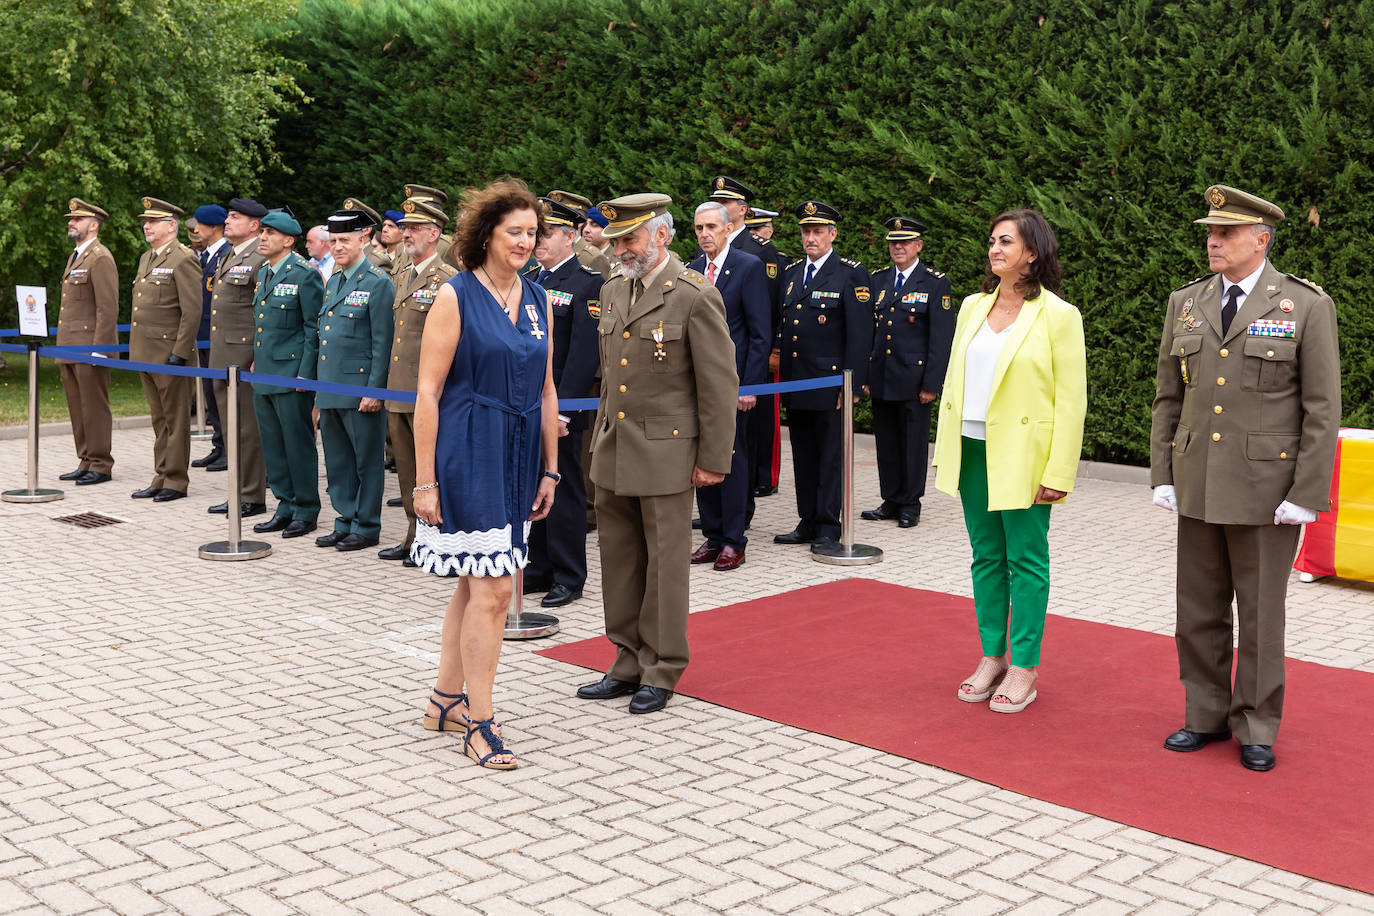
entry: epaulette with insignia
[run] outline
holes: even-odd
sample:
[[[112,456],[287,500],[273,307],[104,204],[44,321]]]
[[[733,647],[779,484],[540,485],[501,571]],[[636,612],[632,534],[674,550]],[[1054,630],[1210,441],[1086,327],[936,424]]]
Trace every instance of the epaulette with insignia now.
[[[863,267],[862,263],[856,260],[841,256],[839,261],[851,267]]]
[[[704,275],[691,268],[684,267],[681,274],[684,279],[690,280],[700,286],[706,282]]]
[[[586,273],[596,277],[600,277],[603,275],[594,269],[585,265],[579,264],[579,268]]]
[[[1172,292],[1177,292],[1181,290],[1194,285],[1210,278],[1214,275],[1208,274],[1194,279],[1174,289]]]
[[[526,270],[521,274],[525,277],[537,276],[542,267],[537,263]]]
[[[771,239],[766,238],[752,232],[749,234],[756,242],[762,246],[772,246],[772,242]]]
[[[805,260],[805,258],[800,258],[788,264],[788,269],[789,269],[803,263]]]
[[[938,271],[926,265],[925,269],[928,274],[934,277],[938,278],[942,278],[945,276],[944,272]]]
[[[1326,295],[1323,288],[1310,280],[1290,274],[1285,274],[1286,277],[1306,286],[1323,295]]]

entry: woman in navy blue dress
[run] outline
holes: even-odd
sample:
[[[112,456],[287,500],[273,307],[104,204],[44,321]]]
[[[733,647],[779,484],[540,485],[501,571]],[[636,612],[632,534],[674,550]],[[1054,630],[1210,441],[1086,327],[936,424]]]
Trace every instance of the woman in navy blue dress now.
[[[520,275],[544,226],[538,199],[520,182],[502,181],[470,193],[465,199],[455,245],[466,268],[438,291],[422,340],[415,418],[416,480],[414,503],[418,521],[411,559],[428,572],[460,579],[444,618],[439,669],[423,724],[434,731],[465,729],[464,752],[481,766],[493,769],[515,769],[518,760],[503,744],[492,710],[492,689],[516,569],[526,566],[529,524],[548,515],[557,481],[557,397],[552,375],[551,316],[544,290]]]

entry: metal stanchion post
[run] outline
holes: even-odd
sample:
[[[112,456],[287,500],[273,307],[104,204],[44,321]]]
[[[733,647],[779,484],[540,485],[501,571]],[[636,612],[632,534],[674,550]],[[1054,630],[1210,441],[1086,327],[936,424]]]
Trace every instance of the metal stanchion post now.
[[[194,387],[197,423],[191,434],[192,440],[201,440],[213,438],[213,430],[208,429],[206,423],[206,401],[204,393],[204,380],[198,378],[193,379]],[[205,364],[199,355],[206,351],[196,350],[197,365],[203,368]]]
[[[882,561],[883,551],[873,546],[853,543],[853,387],[852,370],[846,368],[843,373],[842,410],[843,495],[841,525],[841,539],[838,544],[830,543],[813,544],[811,551],[814,559],[819,562],[835,565],[868,565]]]
[[[0,492],[0,499],[7,502],[20,503],[35,503],[59,500],[65,497],[63,491],[55,489],[42,489],[38,487],[39,410],[38,387],[39,358],[37,353],[38,343],[30,340],[28,347],[29,370],[28,377],[28,440],[27,489]]]
[[[249,560],[268,556],[272,550],[271,545],[258,541],[240,541],[241,530],[239,479],[240,475],[238,426],[239,422],[239,380],[240,370],[238,366],[229,366],[227,381],[226,415],[223,419],[224,425],[224,436],[228,468],[228,482],[227,511],[229,540],[204,544],[199,549],[199,557],[203,559],[226,561]]]
[[[517,568],[512,577],[513,590],[505,624],[504,639],[511,640],[520,640],[538,638],[555,634],[559,629],[559,620],[555,616],[540,612],[523,613],[523,570]]]

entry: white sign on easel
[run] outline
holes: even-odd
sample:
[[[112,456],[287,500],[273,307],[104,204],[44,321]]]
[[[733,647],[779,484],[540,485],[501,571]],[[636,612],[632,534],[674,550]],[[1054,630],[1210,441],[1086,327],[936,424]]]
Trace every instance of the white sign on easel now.
[[[18,306],[19,332],[25,336],[48,337],[48,328],[46,306],[46,291],[43,286],[16,286],[16,299]]]

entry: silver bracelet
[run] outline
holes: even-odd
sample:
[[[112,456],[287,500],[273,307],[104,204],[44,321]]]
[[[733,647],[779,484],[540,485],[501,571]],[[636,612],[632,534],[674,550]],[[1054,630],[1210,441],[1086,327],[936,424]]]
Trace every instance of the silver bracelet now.
[[[439,485],[437,481],[436,481],[431,483],[414,487],[412,491],[412,494],[438,488]]]

